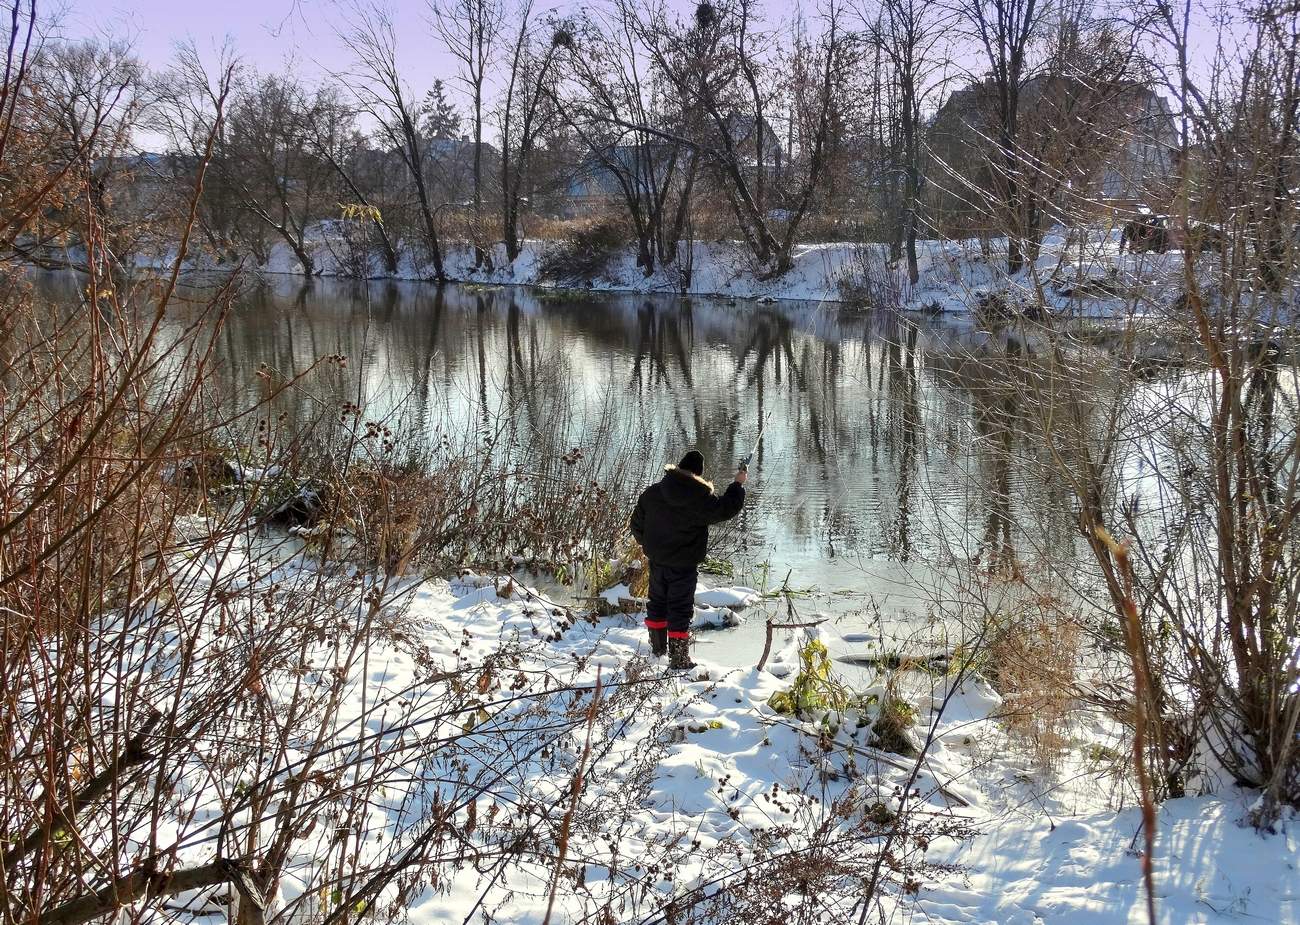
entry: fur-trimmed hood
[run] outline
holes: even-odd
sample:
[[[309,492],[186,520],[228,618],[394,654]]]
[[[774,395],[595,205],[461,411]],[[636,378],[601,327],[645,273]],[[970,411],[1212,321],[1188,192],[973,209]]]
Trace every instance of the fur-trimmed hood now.
[[[699,483],[708,489],[710,493],[714,491],[715,487],[713,483],[694,473],[681,468],[675,464],[669,463],[663,466],[665,473],[674,473],[679,476]]]

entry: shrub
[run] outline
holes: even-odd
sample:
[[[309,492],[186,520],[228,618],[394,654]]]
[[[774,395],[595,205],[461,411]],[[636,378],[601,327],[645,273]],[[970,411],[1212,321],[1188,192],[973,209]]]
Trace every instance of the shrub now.
[[[563,285],[589,285],[606,271],[609,263],[631,239],[622,221],[612,218],[601,218],[572,225],[566,239],[547,248],[541,257],[541,277]]]
[[[993,686],[1003,696],[1005,709],[1000,715],[1013,735],[1026,743],[1035,760],[1045,767],[1053,768],[1069,743],[1068,730],[1076,707],[1076,671],[1081,656],[1082,626],[1077,617],[1065,609],[1056,598],[1040,595],[1015,612],[999,616],[987,647],[985,672]]]
[[[911,289],[905,270],[890,262],[885,244],[860,243],[854,247],[852,259],[848,262],[847,271],[839,280],[838,286],[842,299],[851,302],[860,303],[870,308],[900,311],[911,296]]]
[[[907,732],[915,725],[917,716],[915,708],[892,692],[880,701],[878,716],[872,728],[875,739],[875,746],[884,750],[911,758],[919,753]]]
[[[799,668],[791,688],[772,694],[767,704],[778,713],[800,717],[805,717],[817,711],[833,710],[842,711],[854,704],[857,699],[849,689],[833,678],[828,651],[823,643],[816,639],[810,639],[799,651]]]

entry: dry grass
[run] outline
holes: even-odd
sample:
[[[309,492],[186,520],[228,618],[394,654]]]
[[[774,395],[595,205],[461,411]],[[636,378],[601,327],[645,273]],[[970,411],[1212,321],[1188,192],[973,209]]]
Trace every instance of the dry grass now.
[[[633,239],[624,216],[599,216],[569,224],[568,235],[546,249],[541,258],[541,272],[543,277],[564,284],[589,284],[603,273],[610,262]]]
[[[1083,640],[1082,622],[1053,596],[1044,594],[1032,598],[1016,611],[1000,619],[987,647],[988,673],[994,686],[1004,698],[1005,707],[1002,717],[1013,737],[1024,743],[1036,761],[1046,768],[1054,768],[1068,745],[1071,716],[1076,707],[1076,677]]]

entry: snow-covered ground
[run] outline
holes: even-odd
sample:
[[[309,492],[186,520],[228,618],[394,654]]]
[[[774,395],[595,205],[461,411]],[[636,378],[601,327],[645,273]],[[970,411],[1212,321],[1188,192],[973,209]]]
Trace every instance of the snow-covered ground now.
[[[765,279],[742,241],[697,242],[685,248],[677,263],[646,276],[637,265],[631,248],[612,257],[603,272],[583,286],[595,291],[666,292],[754,300],[845,301],[882,303],[907,310],[954,312],[969,311],[991,293],[1010,294],[1009,302],[1038,303],[1080,314],[1106,316],[1165,303],[1177,295],[1176,275],[1182,270],[1182,254],[1120,253],[1118,229],[1083,229],[1076,233],[1056,232],[1046,235],[1037,262],[1011,277],[1005,271],[1005,241],[918,241],[918,283],[911,286],[902,267],[889,264],[886,245],[845,242],[798,245],[793,254],[793,268],[775,279]],[[497,246],[489,269],[475,267],[474,250],[463,243],[448,246],[444,270],[454,282],[552,287],[560,284],[543,276],[544,256],[563,242],[528,240],[514,262],[507,261],[503,246]],[[347,249],[338,222],[320,223],[308,234],[308,248],[320,276],[345,275]],[[433,266],[416,258],[411,248],[403,248],[396,273],[389,273],[372,258],[371,277],[417,280],[434,278]],[[300,275],[301,265],[289,246],[279,241],[260,270],[265,273]],[[138,256],[140,266],[165,266],[169,255]],[[691,266],[690,284],[682,286],[682,265]],[[192,269],[208,269],[200,255],[189,262]]]
[[[1122,923],[1146,921],[1138,854],[1140,819],[1136,808],[1117,812],[1105,808],[1105,791],[1078,761],[1049,778],[1006,747],[1006,733],[996,718],[1001,701],[982,681],[969,680],[946,701],[948,680],[911,676],[909,693],[919,712],[914,739],[933,738],[914,786],[925,813],[949,813],[970,823],[977,834],[966,841],[939,838],[929,846],[929,861],[959,868],[922,884],[916,897],[897,900],[898,920],[935,923]],[[889,794],[907,775],[913,761],[877,752],[844,721],[829,750],[814,758],[817,724],[794,725],[767,706],[768,697],[788,685],[797,659],[797,643],[791,640],[765,671],[727,670],[706,663],[686,677],[665,672],[660,661],[648,669],[662,678],[651,701],[660,709],[627,726],[627,740],[658,736],[668,741],[639,812],[637,839],[668,845],[690,833],[698,859],[734,839],[746,840],[774,820],[767,796],[776,789],[812,796],[815,807],[793,814],[792,823],[827,817],[829,805],[860,788],[864,804],[872,794]],[[1300,825],[1293,820],[1276,835],[1261,835],[1243,824],[1250,794],[1171,800],[1160,809],[1156,877],[1161,922],[1300,921]],[[464,631],[487,646],[519,623],[528,604],[502,600],[494,594],[435,583],[420,592],[413,610],[421,619],[444,624],[448,639]],[[610,683],[648,654],[639,616],[617,616],[593,625],[580,623],[550,647],[583,665],[570,681],[593,683],[597,667]],[[462,920],[466,892],[426,897],[412,912],[417,921]],[[686,862],[672,885],[656,884],[664,900],[721,874],[721,863]],[[502,921],[538,922],[542,907],[516,901]],[[702,604],[747,598],[726,588],[698,594]],[[859,778],[844,774],[845,761],[856,750]],[[581,897],[570,895],[571,919],[577,921]]]
[[[889,844],[882,912],[895,922],[1101,925],[1146,921],[1139,876],[1139,814],[1106,808],[1124,788],[1090,766],[1085,744],[1049,775],[1022,756],[997,718],[1002,700],[984,682],[913,673],[895,680],[917,713],[911,741],[930,744],[918,761],[874,748],[871,709],[801,723],[774,711],[767,700],[790,685],[797,669],[799,640],[786,640],[764,671],[727,669],[705,662],[692,672],[675,675],[649,656],[640,614],[572,621],[546,598],[508,578],[468,575],[452,582],[434,580],[401,587],[400,632],[373,646],[346,692],[348,705],[403,703],[417,717],[447,668],[482,668],[489,699],[499,700],[491,667],[508,649],[513,691],[556,690],[550,710],[562,702],[580,711],[600,685],[601,721],[564,732],[534,759],[518,756],[554,716],[508,707],[481,717],[472,737],[456,743],[453,758],[491,781],[474,804],[483,859],[471,853],[449,878],[400,880],[386,888],[382,899],[406,903],[403,920],[418,924],[477,921],[537,923],[545,919],[553,868],[546,840],[503,860],[485,849],[510,830],[499,821],[541,806],[553,824],[563,813],[576,766],[583,765],[583,784],[552,922],[663,921],[663,909],[742,887],[753,864],[773,872],[783,851],[807,867],[805,888],[777,889],[790,921],[856,921],[862,880],[900,807],[909,816],[908,833]],[[1160,809],[1155,870],[1161,923],[1211,922],[1300,922],[1300,820],[1285,820],[1276,834],[1262,835],[1243,825],[1249,793],[1172,800]],[[390,833],[420,800],[384,790],[361,827],[366,833]],[[281,887],[281,903],[309,888],[314,851],[329,852],[307,840]],[[400,743],[410,731],[373,713],[365,720],[379,742]],[[753,602],[746,589],[702,591],[702,606]],[[440,787],[427,773],[399,777],[407,788]],[[814,864],[820,844],[835,863]],[[768,885],[801,882],[768,873]],[[329,665],[328,647],[307,662]]]

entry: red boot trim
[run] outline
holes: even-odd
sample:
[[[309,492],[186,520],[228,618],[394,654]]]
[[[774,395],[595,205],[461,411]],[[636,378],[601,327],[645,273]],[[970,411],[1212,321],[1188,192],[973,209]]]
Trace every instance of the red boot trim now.
[[[689,631],[673,631],[671,630],[667,632],[670,639],[676,638],[685,639],[689,638]]]
[[[667,622],[658,620],[646,619],[645,621],[645,625],[648,629],[657,630],[667,629]]]

